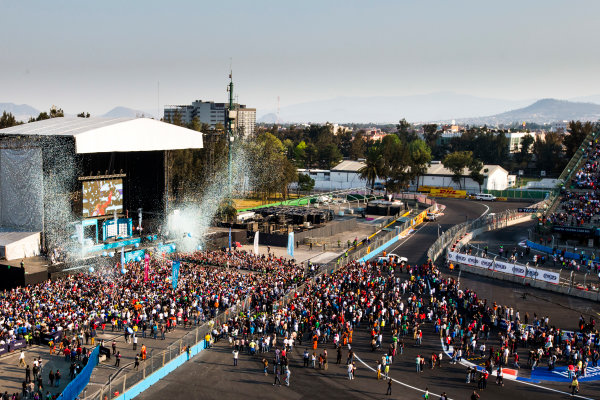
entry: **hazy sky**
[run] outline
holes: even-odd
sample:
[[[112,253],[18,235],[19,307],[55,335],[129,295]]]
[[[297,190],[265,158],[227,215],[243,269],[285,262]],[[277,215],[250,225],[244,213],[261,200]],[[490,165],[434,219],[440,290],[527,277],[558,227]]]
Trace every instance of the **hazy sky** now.
[[[487,1],[431,0],[400,1],[308,1],[149,1],[46,1],[0,0],[1,65],[0,102],[26,103],[44,110],[55,104],[72,113],[85,110],[98,115],[118,105],[157,112],[157,82],[160,82],[160,105],[189,103],[195,99],[225,101],[229,64],[232,57],[236,92],[241,102],[258,108],[258,114],[275,109],[279,95],[282,106],[340,96],[406,95],[444,91],[511,99],[550,97],[566,98],[600,93],[600,23],[600,2],[593,0]]]

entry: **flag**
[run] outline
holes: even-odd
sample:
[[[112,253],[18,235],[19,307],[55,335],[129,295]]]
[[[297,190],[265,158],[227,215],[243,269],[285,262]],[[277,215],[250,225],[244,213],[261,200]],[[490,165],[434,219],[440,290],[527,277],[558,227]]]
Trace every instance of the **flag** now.
[[[118,236],[119,234],[118,223],[117,212],[115,208],[114,212],[114,216],[115,232],[115,236]]]
[[[294,257],[294,234],[293,232],[289,232],[288,235],[288,239],[287,254],[292,257]]]
[[[231,251],[232,245],[232,235],[231,226],[229,229],[229,251]]]
[[[178,261],[173,261],[172,264],[172,285],[173,289],[176,289],[177,288],[179,273],[180,266],[180,262]]]
[[[125,264],[124,245],[122,248],[121,246],[121,254],[120,259],[122,268],[124,268]]]
[[[149,262],[150,256],[147,254],[145,254],[144,261],[144,280],[145,282],[148,281],[149,269]]]
[[[258,255],[259,251],[259,234],[258,230],[255,234],[254,241],[254,254],[257,255]]]

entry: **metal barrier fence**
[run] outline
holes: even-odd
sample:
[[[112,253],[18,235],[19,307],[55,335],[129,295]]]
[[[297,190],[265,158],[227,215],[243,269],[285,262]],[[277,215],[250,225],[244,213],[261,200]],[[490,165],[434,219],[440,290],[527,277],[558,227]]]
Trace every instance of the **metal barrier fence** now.
[[[131,370],[122,376],[112,377],[103,387],[93,394],[85,395],[81,398],[87,400],[96,400],[111,399],[125,392],[138,383],[186,351],[187,348],[195,345],[202,341],[207,333],[211,332],[213,328],[221,325],[234,315],[240,312],[245,312],[249,310],[250,306],[250,298],[249,296],[220,313],[214,318],[195,328],[160,352],[151,352],[149,357],[145,361],[141,361],[138,371]]]
[[[82,392],[89,382],[92,373],[95,367],[98,363],[99,346],[96,346],[91,353],[87,363],[83,368],[81,372],[69,383],[58,397],[58,400],[66,400],[75,399]]]
[[[508,222],[530,214],[520,213],[515,210],[508,210],[491,216],[486,215],[469,222],[465,222],[454,226],[443,233],[433,244],[427,251],[427,257],[435,262],[442,254],[445,249],[453,245],[465,235],[477,229],[486,227],[490,230],[499,229],[505,227]]]

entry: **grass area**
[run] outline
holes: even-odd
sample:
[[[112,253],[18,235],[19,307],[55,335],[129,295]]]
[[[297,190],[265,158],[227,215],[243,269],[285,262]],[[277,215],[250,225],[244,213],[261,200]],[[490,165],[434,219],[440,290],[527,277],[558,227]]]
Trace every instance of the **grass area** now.
[[[528,182],[537,182],[541,181],[541,178],[534,178],[522,177],[524,178],[518,177],[517,180],[515,187],[515,188],[519,188],[524,187],[526,186]]]
[[[282,201],[284,200],[282,196],[275,196],[271,197],[265,202],[260,199],[254,198],[237,198],[233,200],[236,209],[241,210],[255,207],[263,205]],[[288,199],[295,199],[303,196],[302,195],[298,196],[298,195],[294,193],[289,194]]]

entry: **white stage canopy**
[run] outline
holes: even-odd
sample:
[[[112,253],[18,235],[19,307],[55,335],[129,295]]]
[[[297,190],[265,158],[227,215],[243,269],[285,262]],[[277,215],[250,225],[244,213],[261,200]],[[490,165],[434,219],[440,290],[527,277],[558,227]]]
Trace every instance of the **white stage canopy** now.
[[[119,152],[155,151],[203,148],[203,133],[148,118],[85,118],[61,117],[46,120],[28,123],[0,130],[0,135],[47,136],[74,136],[76,152],[80,154],[87,153]]]

